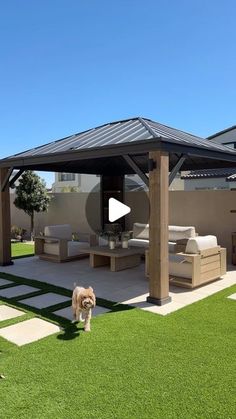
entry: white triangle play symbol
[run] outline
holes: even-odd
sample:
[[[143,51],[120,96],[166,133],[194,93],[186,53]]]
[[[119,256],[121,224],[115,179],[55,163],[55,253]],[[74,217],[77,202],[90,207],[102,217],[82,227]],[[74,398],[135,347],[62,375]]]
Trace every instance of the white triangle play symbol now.
[[[119,201],[113,198],[110,198],[109,201],[109,212],[108,214],[110,223],[111,222],[113,222],[131,212],[131,208]]]

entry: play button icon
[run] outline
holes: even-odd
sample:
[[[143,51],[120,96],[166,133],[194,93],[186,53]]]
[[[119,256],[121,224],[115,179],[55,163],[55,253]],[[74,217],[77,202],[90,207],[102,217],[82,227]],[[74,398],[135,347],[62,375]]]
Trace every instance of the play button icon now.
[[[110,222],[113,222],[130,213],[131,209],[131,208],[119,201],[114,198],[110,198],[109,200],[108,217]]]

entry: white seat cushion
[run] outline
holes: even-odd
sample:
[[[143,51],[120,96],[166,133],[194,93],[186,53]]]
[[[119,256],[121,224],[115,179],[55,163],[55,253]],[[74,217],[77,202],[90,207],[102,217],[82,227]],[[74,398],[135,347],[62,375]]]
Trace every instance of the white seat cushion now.
[[[51,242],[47,241],[47,243],[45,240],[44,247],[44,253],[55,255],[59,255],[59,246],[58,242]]]
[[[69,241],[68,244],[68,257],[76,256],[77,255],[81,253],[81,249],[89,248],[89,244],[90,243],[86,242]]]
[[[68,244],[68,257],[70,257],[78,255],[83,252],[80,251],[82,250],[80,249],[89,248],[89,244],[90,243],[86,242],[68,241],[67,246]],[[59,255],[59,244],[58,242],[56,243],[45,243],[44,246],[44,253],[50,254],[53,255]]]
[[[193,263],[186,261],[184,257],[179,255],[170,255],[169,258],[169,275],[185,278],[192,278],[192,264]]]
[[[143,239],[148,240],[149,238],[149,224],[135,223],[133,225],[133,238],[136,239]]]
[[[175,242],[178,240],[187,239],[193,237],[197,236],[196,235],[195,227],[191,226],[175,226],[171,225],[169,226],[168,227],[168,238],[169,242]],[[133,225],[133,238],[136,239],[142,239],[149,240],[149,224],[135,223]]]
[[[68,224],[60,224],[62,225],[57,225],[45,226],[44,231],[44,235],[46,236],[57,237],[63,239],[71,240],[72,236],[72,230],[70,225]]]
[[[143,239],[137,239],[133,238],[135,239],[129,239],[128,242],[128,246],[133,247],[141,247],[148,248],[149,246],[149,240]]]
[[[194,254],[198,253],[202,250],[213,248],[217,246],[217,240],[216,236],[212,235],[208,235],[204,236],[196,236],[198,237],[188,239],[188,241],[186,247],[185,253],[189,253]]]
[[[171,224],[168,228],[169,234],[169,241],[175,242],[178,240],[187,239],[193,237],[197,236],[196,235],[195,227],[191,226],[171,226]]]

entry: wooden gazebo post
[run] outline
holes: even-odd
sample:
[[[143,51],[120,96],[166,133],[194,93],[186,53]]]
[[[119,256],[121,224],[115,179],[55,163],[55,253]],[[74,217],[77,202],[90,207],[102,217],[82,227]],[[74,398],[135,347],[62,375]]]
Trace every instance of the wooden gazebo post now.
[[[169,283],[168,260],[168,208],[168,196],[169,192],[168,187],[169,181],[168,177],[169,171],[169,154],[162,151],[154,151],[149,153],[149,192],[150,210],[149,233],[149,297],[147,297],[147,301],[158,305],[163,305],[171,301],[169,294]]]
[[[0,265],[3,266],[12,264],[11,259],[11,232],[10,205],[9,185],[6,181],[9,172],[9,168],[1,168],[0,171]]]

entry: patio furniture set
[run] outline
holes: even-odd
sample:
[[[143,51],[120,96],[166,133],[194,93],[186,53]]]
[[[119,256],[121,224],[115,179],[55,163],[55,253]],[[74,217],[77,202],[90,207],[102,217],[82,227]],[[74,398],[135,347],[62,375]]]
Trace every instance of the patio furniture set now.
[[[140,264],[142,257],[145,257],[145,272],[147,279],[149,275],[149,225],[134,222],[132,238],[128,242],[128,248],[126,249],[119,244],[115,249],[111,249],[107,246],[98,246],[98,237],[94,234],[86,234],[82,233],[78,234],[78,240],[72,240],[72,233],[71,226],[67,224],[62,225],[46,226],[44,229],[44,234],[35,238],[35,253],[41,259],[56,262],[65,262],[90,256],[90,266],[94,268],[101,266],[109,265],[112,272],[114,272],[134,267]],[[211,235],[203,236],[199,236],[196,232],[194,227],[190,226],[169,226],[168,231],[169,239],[168,243],[169,257],[169,275],[170,283],[181,287],[194,288],[217,279],[226,274],[226,249],[218,246],[216,236]]]

